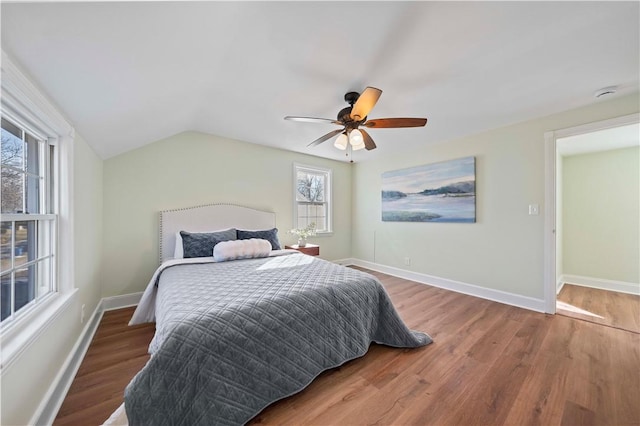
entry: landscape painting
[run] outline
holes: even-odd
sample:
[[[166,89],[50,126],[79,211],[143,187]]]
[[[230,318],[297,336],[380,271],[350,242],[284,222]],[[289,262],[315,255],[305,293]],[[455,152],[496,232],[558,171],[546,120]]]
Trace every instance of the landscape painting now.
[[[411,222],[444,222],[475,223],[475,157],[466,157],[458,159],[387,172],[382,174],[382,221]]]

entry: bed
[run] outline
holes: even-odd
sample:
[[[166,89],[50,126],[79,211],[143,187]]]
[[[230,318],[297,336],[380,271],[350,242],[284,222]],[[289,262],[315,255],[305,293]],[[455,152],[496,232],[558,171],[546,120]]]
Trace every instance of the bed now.
[[[398,315],[380,282],[369,274],[291,250],[270,250],[268,255],[221,262],[210,256],[174,260],[177,233],[184,229],[193,232],[213,231],[227,228],[262,230],[275,228],[275,214],[233,205],[210,205],[201,207],[161,212],[160,249],[161,264],[149,283],[132,319],[132,324],[156,320],[156,333],[149,348],[151,359],[125,389],[125,409],[130,424],[181,425],[244,424],[273,402],[301,391],[320,373],[364,355],[372,342],[403,348],[424,346],[432,342],[428,334],[409,330]]]

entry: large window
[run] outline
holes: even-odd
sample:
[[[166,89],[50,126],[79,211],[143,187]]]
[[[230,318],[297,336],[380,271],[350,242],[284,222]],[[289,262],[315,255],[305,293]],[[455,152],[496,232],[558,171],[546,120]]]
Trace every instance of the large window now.
[[[54,258],[56,245],[56,218],[54,202],[55,146],[49,144],[47,138],[38,136],[6,118],[1,119],[1,185],[0,272],[1,284],[0,301],[1,321],[4,325],[12,321],[48,295],[56,291],[55,268]]]
[[[331,203],[331,170],[322,168],[294,164],[294,189],[295,193],[294,218],[294,228],[304,228],[314,222],[318,233],[327,233],[332,232]]]

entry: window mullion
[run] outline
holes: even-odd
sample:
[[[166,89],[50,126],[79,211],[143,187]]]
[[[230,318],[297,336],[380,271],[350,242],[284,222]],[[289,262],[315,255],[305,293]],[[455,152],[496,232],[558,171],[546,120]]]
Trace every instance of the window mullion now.
[[[57,269],[56,265],[57,261],[56,255],[56,250],[57,246],[54,244],[57,240],[57,221],[54,221],[49,228],[49,239],[50,247],[51,259],[49,263],[49,288],[52,292],[58,290],[58,284]]]
[[[19,269],[23,269],[31,266],[36,264],[41,261],[53,258],[53,255],[49,254],[35,259],[20,265],[19,267],[10,269],[11,270],[3,271],[3,273],[10,272],[15,272],[15,270]]]
[[[15,310],[15,272],[11,272],[10,275],[10,301],[9,314],[6,319],[10,319],[13,317]]]
[[[11,260],[11,269],[13,270],[15,267],[15,258],[14,260],[15,254],[15,221],[11,221],[11,239],[10,248],[11,252],[10,256]]]
[[[11,267],[12,269],[10,275],[10,305],[8,318],[12,318],[14,313],[15,307],[15,236],[16,230],[15,221],[12,221],[11,226],[11,243],[10,247],[11,251]]]
[[[48,213],[48,210],[46,208],[46,178],[46,171],[45,167],[46,161],[46,142],[39,141],[38,144],[39,155],[38,174],[39,174],[38,181],[38,185],[39,209],[38,213]]]
[[[54,214],[16,214],[8,213],[2,215],[4,221],[14,221],[18,222],[23,221],[33,221],[38,220],[53,221],[57,219],[57,216]]]
[[[51,199],[51,193],[52,195],[51,187],[52,183],[51,178],[51,150],[50,146],[51,140],[48,139],[46,144],[44,144],[44,154],[43,156],[44,160],[43,169],[44,173],[43,174],[44,178],[42,191],[44,199],[43,208],[43,213],[47,214],[53,212],[52,208]]]
[[[22,177],[21,175],[22,183],[22,213],[25,213],[27,210],[27,200],[26,202],[28,178],[26,174],[27,172],[26,162],[27,160],[27,148],[25,140],[24,141],[25,132],[21,130],[22,140]]]

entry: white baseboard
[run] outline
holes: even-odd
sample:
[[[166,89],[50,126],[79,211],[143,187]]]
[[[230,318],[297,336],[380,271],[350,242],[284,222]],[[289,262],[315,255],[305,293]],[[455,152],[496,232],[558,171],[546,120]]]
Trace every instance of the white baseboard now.
[[[640,295],[640,284],[620,281],[611,280],[573,275],[565,274],[561,276],[561,281],[564,283],[593,288],[618,292],[636,295]]]
[[[101,302],[103,311],[108,311],[127,307],[136,306],[139,302],[143,293],[139,292],[140,293],[134,293],[122,295],[107,297],[103,298]]]
[[[73,348],[67,357],[62,367],[56,377],[29,424],[38,425],[52,425],[57,414],[78,371],[100,322],[103,313],[102,302],[99,302],[96,307],[81,333]]]
[[[561,275],[556,284],[556,295],[558,295],[561,291],[564,286],[565,282],[563,277],[565,276]]]
[[[344,259],[340,259],[332,260],[331,262],[344,266],[346,266],[353,265],[354,259],[352,258],[342,258]]]
[[[538,299],[479,286],[411,271],[375,263],[358,259],[348,259],[351,265],[358,266],[401,278],[473,296],[539,312],[545,312],[543,299]]]

